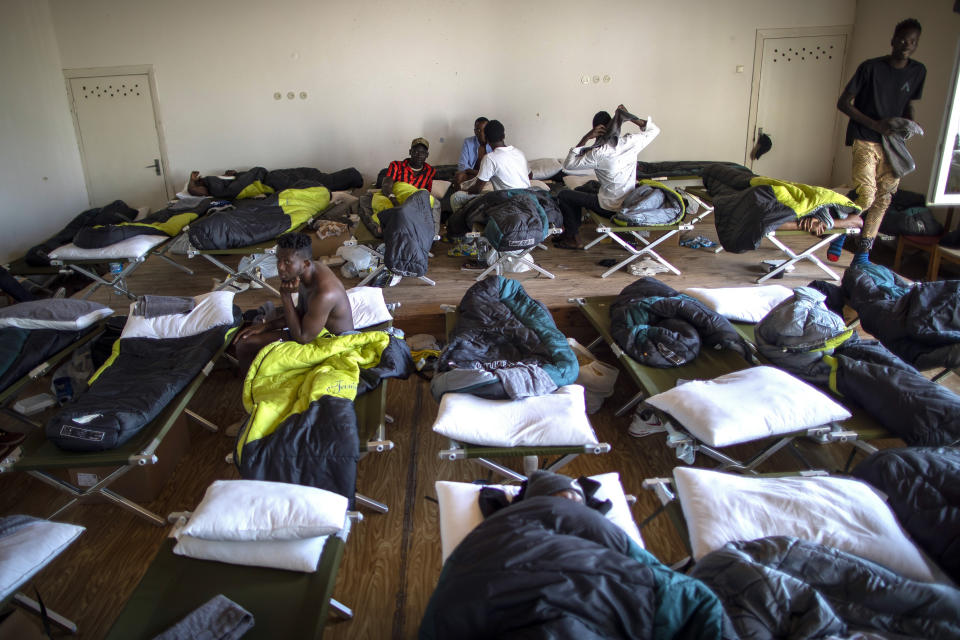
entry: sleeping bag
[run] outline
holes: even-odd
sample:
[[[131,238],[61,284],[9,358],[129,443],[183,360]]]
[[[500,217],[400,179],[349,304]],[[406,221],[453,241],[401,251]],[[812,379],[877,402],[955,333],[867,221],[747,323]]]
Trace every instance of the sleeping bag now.
[[[842,288],[846,301],[857,313],[864,329],[897,355],[918,369],[953,368],[960,366],[960,280],[909,283],[885,266],[869,263],[861,266],[851,266],[843,273]]]
[[[701,580],[719,597],[737,632],[743,638],[907,638],[946,639],[960,636],[960,590],[946,585],[920,582],[903,577],[884,567],[850,553],[789,537],[769,537],[750,541],[732,542],[700,559],[689,573],[691,577]]]
[[[669,569],[636,544],[622,529],[588,506],[558,497],[540,496],[519,501],[492,514],[463,539],[446,561],[421,623],[419,637],[423,640],[455,638],[459,640],[496,638],[643,639],[659,640],[735,638],[719,601],[701,582]]]
[[[158,337],[150,330],[150,335],[134,336],[130,332],[137,324],[129,320],[120,339],[115,341],[110,359],[91,377],[89,389],[47,421],[46,437],[62,449],[74,451],[104,451],[120,446],[136,435],[164,410],[184,388],[190,384],[235,331],[241,320],[240,310],[232,304],[232,294],[225,292],[213,292],[202,297],[210,302],[187,315],[199,323],[214,316],[207,314],[208,304],[219,308],[232,307],[232,318],[224,322],[223,311],[213,326],[199,325],[197,332],[186,331],[172,337]],[[173,316],[160,316],[161,321]]]
[[[280,341],[269,344],[258,353],[246,376],[243,388],[243,403],[250,416],[237,438],[234,460],[243,478],[281,482],[317,487],[344,495],[353,503],[359,454],[359,440],[354,398],[376,387],[384,377],[406,378],[413,369],[411,355],[405,342],[384,331],[372,331],[336,336],[324,331],[312,343],[302,344],[291,341]]]
[[[275,239],[280,235],[300,227],[329,205],[331,192],[325,187],[310,187],[301,189],[288,189],[262,199],[237,201],[235,210],[221,211],[205,216],[189,226],[188,233],[191,245],[198,250],[207,251],[240,248]]]
[[[386,266],[392,273],[404,276],[419,277],[427,274],[429,254],[434,238],[434,219],[431,206],[431,195],[425,190],[417,190],[400,205],[380,212],[377,216],[383,229],[383,236],[385,245],[384,260]]]
[[[492,276],[472,285],[464,295],[459,306],[459,318],[437,363],[437,372],[431,382],[431,391],[437,402],[446,392],[464,392],[491,399],[511,399],[552,393],[558,387],[574,383],[579,373],[578,362],[564,335],[558,330],[550,313],[541,303],[529,297],[519,282],[500,276]]]
[[[155,212],[136,222],[123,222],[115,224],[99,225],[80,229],[73,239],[73,243],[79,248],[92,249],[106,247],[138,235],[164,235],[172,237],[178,234],[182,228],[204,214],[212,202],[211,198],[204,198],[197,206],[186,210],[176,207],[171,207]]]
[[[527,249],[540,243],[549,235],[551,227],[562,227],[562,215],[553,197],[546,191],[535,189],[509,189],[484,193],[468,201],[461,210],[468,230],[478,225],[484,228],[484,236],[494,249],[501,251],[513,251]]]
[[[732,349],[747,359],[749,348],[727,319],[688,295],[679,293],[653,277],[644,277],[625,287],[610,306],[611,334],[618,345],[632,358],[641,364],[661,368],[675,367],[690,362],[700,354],[701,344],[709,347]]]
[[[627,194],[622,203],[619,211],[611,217],[615,224],[630,226],[643,226],[672,225],[682,220],[686,212],[687,204],[684,198],[681,194],[662,183],[651,180],[640,180],[637,187]]]
[[[29,266],[49,266],[49,259],[48,254],[55,249],[71,242],[81,229],[98,225],[110,225],[134,220],[137,215],[137,210],[127,206],[122,200],[117,200],[101,208],[95,208],[87,210],[78,215],[60,231],[41,243],[29,249],[24,259]]]
[[[798,287],[794,294],[771,310],[756,326],[757,347],[761,354],[774,365],[806,381],[825,388],[864,409],[882,426],[911,445],[935,446],[952,444],[960,440],[960,396],[941,385],[932,382],[876,341],[860,339],[854,330],[846,328],[843,319],[824,306],[825,295],[811,288]]]
[[[301,167],[295,168],[272,170],[268,172],[263,180],[264,183],[275,191],[279,192],[293,187],[299,183],[308,182],[313,186],[324,186],[330,191],[345,191],[363,186],[363,179],[358,170],[352,167],[327,174],[315,168]]]
[[[960,583],[960,517],[960,450],[953,448],[910,447],[882,450],[874,453],[857,465],[851,474],[867,482],[883,493],[901,525],[915,542],[939,565],[954,582]]]
[[[727,252],[739,253],[756,249],[765,235],[787,222],[814,216],[822,222],[827,229],[833,228],[833,217],[844,218],[861,210],[856,204],[844,196],[824,188],[759,176],[741,168],[712,164],[703,170],[703,180],[714,206],[714,217],[720,243]]]

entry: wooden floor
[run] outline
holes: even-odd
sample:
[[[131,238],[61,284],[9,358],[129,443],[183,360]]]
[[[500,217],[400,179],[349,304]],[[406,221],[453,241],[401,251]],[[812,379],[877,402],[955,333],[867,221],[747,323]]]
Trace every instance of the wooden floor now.
[[[415,376],[406,381],[390,381],[387,407],[394,420],[387,435],[396,443],[394,451],[369,456],[360,462],[358,490],[391,506],[388,514],[369,513],[352,531],[334,597],[354,608],[355,620],[330,624],[327,638],[414,638],[421,616],[441,568],[439,532],[434,485],[436,480],[470,480],[489,477],[485,470],[471,462],[440,461],[437,453],[446,443],[430,430],[437,408],[425,382]],[[77,621],[83,639],[104,636],[164,538],[166,531],[113,506],[92,504],[73,507],[59,519],[87,526],[87,532],[33,581],[48,606]],[[599,438],[612,444],[612,452],[602,456],[582,456],[564,470],[572,476],[618,470],[625,488],[639,497],[633,513],[638,522],[655,511],[656,499],[640,489],[643,478],[669,475],[678,462],[659,435],[636,440],[627,434],[630,417],[615,418],[612,411],[635,392],[622,375],[615,394],[591,420]],[[635,278],[623,272],[602,280],[596,261],[621,255],[616,247],[606,243],[589,252],[536,251],[538,262],[558,276],[555,280],[519,276],[530,294],[548,304],[562,330],[586,343],[592,336],[576,310],[565,301],[572,296],[616,293]],[[223,461],[231,449],[232,438],[191,427],[191,446],[158,498],[147,506],[161,514],[194,508],[213,479],[238,477],[234,468]],[[402,301],[395,324],[409,333],[441,333],[440,303],[457,303],[473,278],[458,269],[461,260],[440,255],[431,262],[430,276],[439,283],[434,288],[412,279],[384,291],[388,301]],[[739,255],[689,249],[672,245],[663,254],[684,272],[683,276],[665,275],[660,279],[674,287],[747,285],[758,276],[760,259],[777,257],[769,248]],[[208,291],[219,272],[200,258],[179,260],[197,271],[190,277],[153,258],[128,281],[135,292],[186,295]],[[46,517],[63,501],[60,494],[23,473],[0,475],[0,514],[24,513]],[[230,369],[217,369],[194,400],[190,408],[223,426],[243,417],[239,380]],[[666,563],[684,556],[680,542],[665,518],[654,520],[642,533],[649,549]],[[828,469],[837,469],[850,449],[848,445],[819,446],[802,443],[803,453]],[[799,469],[798,459],[784,451],[775,455],[765,468],[770,471]],[[804,265],[780,282],[798,286],[818,277],[818,270]],[[257,290],[240,294],[236,300],[244,309],[256,307],[271,296]],[[125,300],[101,289],[92,298],[124,310]],[[925,266],[907,261],[906,266],[921,274]],[[596,353],[611,363],[614,358],[605,348]],[[745,445],[733,453],[749,454],[754,448]],[[701,456],[697,466],[716,466]],[[847,265],[851,254],[844,254],[841,265]]]

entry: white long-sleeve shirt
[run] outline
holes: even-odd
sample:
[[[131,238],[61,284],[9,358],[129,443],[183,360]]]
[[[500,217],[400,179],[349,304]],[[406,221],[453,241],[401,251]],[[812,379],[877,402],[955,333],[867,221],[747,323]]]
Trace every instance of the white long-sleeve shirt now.
[[[571,148],[563,164],[563,169],[594,169],[600,184],[598,198],[600,206],[610,211],[618,211],[626,195],[635,188],[637,156],[661,131],[648,116],[645,128],[639,132],[619,135],[615,146],[606,145],[583,152],[586,146]]]

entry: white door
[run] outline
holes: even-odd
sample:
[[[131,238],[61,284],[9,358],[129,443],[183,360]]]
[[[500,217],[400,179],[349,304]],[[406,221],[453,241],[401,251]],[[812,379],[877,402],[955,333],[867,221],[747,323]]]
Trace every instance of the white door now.
[[[760,175],[813,185],[829,186],[836,142],[838,113],[836,105],[843,83],[842,75],[846,36],[841,35],[764,38],[755,131],[751,132],[754,143],[762,132],[772,139],[772,149],[751,163],[751,170]]]
[[[119,198],[135,209],[146,205],[156,210],[168,200],[161,158],[159,138],[148,74],[70,78],[72,103],[76,118],[81,151],[91,206],[102,206]]]

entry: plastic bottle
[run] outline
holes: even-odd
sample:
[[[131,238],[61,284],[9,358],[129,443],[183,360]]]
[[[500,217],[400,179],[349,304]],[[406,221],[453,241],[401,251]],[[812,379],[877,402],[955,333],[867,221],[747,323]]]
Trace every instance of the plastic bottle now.
[[[122,286],[123,282],[120,276],[123,270],[123,264],[119,262],[111,262],[109,265],[109,270],[112,277],[111,282]],[[122,292],[114,288],[113,293],[121,296]]]

